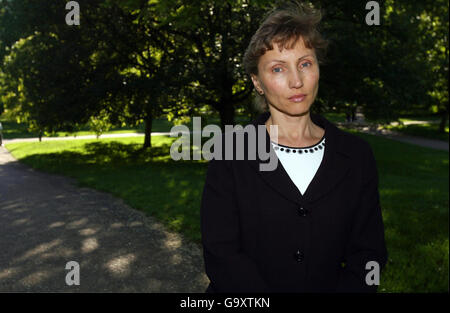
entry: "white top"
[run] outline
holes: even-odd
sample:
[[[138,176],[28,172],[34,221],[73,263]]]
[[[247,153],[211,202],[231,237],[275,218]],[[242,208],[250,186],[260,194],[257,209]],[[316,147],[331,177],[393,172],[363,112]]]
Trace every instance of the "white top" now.
[[[272,146],[276,153],[279,160],[295,185],[296,185],[303,196],[308,186],[314,177],[322,161],[325,148],[325,137],[323,137],[317,144],[306,147],[292,147],[286,146],[272,142]]]

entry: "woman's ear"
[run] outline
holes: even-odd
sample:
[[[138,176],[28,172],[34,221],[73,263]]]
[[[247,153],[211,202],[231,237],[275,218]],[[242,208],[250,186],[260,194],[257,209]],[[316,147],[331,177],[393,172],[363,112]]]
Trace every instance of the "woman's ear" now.
[[[251,73],[251,78],[255,88],[256,89],[258,93],[262,95],[264,93],[262,88],[261,87],[261,83],[259,81],[258,77],[256,75],[252,74]]]

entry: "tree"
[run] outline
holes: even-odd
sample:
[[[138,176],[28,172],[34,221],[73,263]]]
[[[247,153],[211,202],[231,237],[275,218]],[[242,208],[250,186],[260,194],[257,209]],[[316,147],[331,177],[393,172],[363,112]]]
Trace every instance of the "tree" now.
[[[396,0],[385,1],[380,7],[382,17],[380,26],[369,26],[365,24],[365,3],[349,0],[328,2],[316,1],[316,7],[322,5],[325,15],[323,21],[323,33],[331,40],[328,64],[322,67],[321,84],[321,96],[328,100],[330,105],[343,106],[348,103],[355,103],[362,108],[367,118],[393,120],[403,113],[419,109],[423,112],[438,102],[442,103],[442,110],[448,117],[448,88],[445,92],[448,80],[448,44],[448,4],[443,1],[425,1],[418,3]],[[441,90],[438,94],[443,97],[436,101],[436,90]],[[441,79],[436,80],[437,68]],[[436,23],[429,23],[434,19]]]
[[[448,78],[449,58],[448,40],[449,20],[448,10],[449,6],[448,1],[439,0],[441,1],[426,2],[416,16],[416,20],[418,20],[418,28],[422,36],[419,36],[417,42],[420,49],[421,57],[428,65],[425,72],[427,75],[426,80],[428,84],[427,93],[433,99],[429,106],[429,110],[440,115],[441,121],[439,127],[440,132],[445,133],[445,129],[449,114]]]
[[[227,124],[234,124],[235,109],[238,104],[247,101],[252,92],[251,82],[242,69],[242,58],[252,35],[256,30],[260,18],[270,5],[272,1],[260,1],[256,2],[247,0],[231,1],[202,1],[196,0],[188,2],[173,0],[159,3],[159,11],[165,18],[161,23],[161,27],[170,33],[181,37],[183,45],[191,48],[185,58],[189,74],[189,82],[184,91],[192,101],[198,105],[208,105],[219,112],[222,127]]]
[[[77,28],[65,26],[64,19],[57,20],[55,16],[62,13],[61,6],[38,7],[32,14],[38,15],[44,9],[51,11],[48,23],[29,25],[19,25],[18,36],[30,35],[19,40],[20,44],[15,45],[6,59],[4,74],[7,78],[8,103],[12,106],[21,106],[17,113],[31,125],[41,132],[64,128],[70,130],[103,112],[108,112],[111,116],[111,120],[118,120],[117,115],[128,114],[123,110],[124,106],[129,110],[128,119],[136,121],[144,120],[146,124],[144,147],[150,147],[151,120],[161,114],[163,102],[161,94],[168,82],[164,75],[168,67],[161,66],[160,61],[166,62],[169,55],[162,52],[166,45],[155,43],[164,43],[167,38],[155,35],[151,20],[142,15],[142,10],[135,11],[123,6],[119,6],[117,1],[92,1],[82,5],[82,27]],[[32,21],[27,5],[12,6],[16,19],[20,16]],[[147,10],[153,6],[146,5]],[[125,101],[120,103],[116,100]]]
[[[15,23],[16,29],[12,33],[19,37],[15,43],[5,48],[8,53],[3,60],[2,77],[3,98],[8,108],[17,112],[17,117],[23,121],[28,122],[31,128],[39,132],[40,136],[45,132],[51,132],[61,129],[71,130],[78,124],[85,124],[91,115],[95,115],[99,110],[98,105],[105,95],[107,88],[113,88],[117,80],[107,63],[96,62],[95,53],[96,43],[75,28],[69,27],[65,24],[64,15],[64,8],[52,1],[46,1],[42,7],[32,1],[12,2],[7,1],[10,18],[5,21],[23,19],[23,21]],[[37,21],[36,16],[41,16],[46,18],[42,24]],[[5,22],[4,16],[0,19],[1,23]],[[12,36],[7,42],[13,42]],[[109,79],[108,84],[103,81]],[[31,24],[24,25],[27,21]]]
[[[159,13],[155,4],[148,1],[122,1],[110,0],[103,3],[103,13],[95,16],[88,16],[87,21],[91,28],[99,27],[95,33],[96,41],[103,43],[98,50],[104,60],[114,55],[121,60],[115,64],[116,70],[120,75],[122,84],[109,95],[107,108],[113,120],[125,120],[129,123],[135,124],[144,121],[145,129],[144,148],[151,148],[151,132],[153,119],[160,116],[168,111],[175,111],[173,107],[179,104],[176,97],[180,90],[179,86],[184,82],[184,65],[180,53],[185,53],[185,48],[176,44],[176,40],[160,26]]]

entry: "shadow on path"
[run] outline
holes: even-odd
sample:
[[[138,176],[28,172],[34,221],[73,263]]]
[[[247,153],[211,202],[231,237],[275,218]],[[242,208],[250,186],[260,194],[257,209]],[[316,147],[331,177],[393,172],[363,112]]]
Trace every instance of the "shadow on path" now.
[[[108,194],[86,188],[75,187],[74,181],[69,178],[36,171],[16,161],[4,148],[0,146],[0,246],[2,250],[0,257],[0,292],[186,292],[204,292],[208,284],[208,279],[204,273],[204,268],[201,247],[196,244],[187,241],[178,234],[168,232],[155,220],[127,206],[123,201]],[[67,286],[64,280],[68,271],[65,267],[68,261],[77,261],[80,265],[80,286]]]

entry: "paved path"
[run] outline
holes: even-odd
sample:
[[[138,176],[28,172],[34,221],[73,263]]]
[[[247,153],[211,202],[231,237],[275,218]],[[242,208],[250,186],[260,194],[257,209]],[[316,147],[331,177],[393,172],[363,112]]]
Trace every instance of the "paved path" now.
[[[424,147],[440,150],[449,151],[449,143],[445,141],[426,138],[414,136],[410,136],[406,135],[393,131],[385,129],[377,129],[374,127],[368,126],[364,124],[355,124],[339,123],[337,124],[343,127],[354,128],[362,132],[382,136],[386,138]]]
[[[409,136],[401,134],[396,132],[390,131],[382,131],[381,134],[382,135],[387,138],[412,144],[434,149],[440,150],[449,151],[449,143],[444,141],[426,138],[414,136]]]
[[[201,249],[198,245],[188,242],[177,234],[168,232],[155,220],[127,206],[123,201],[105,193],[86,188],[76,187],[74,181],[69,178],[40,172],[19,163],[1,146],[0,149],[0,292],[204,292],[209,282],[205,274]],[[77,261],[80,265],[80,286],[67,286],[64,280],[68,271],[65,267],[68,261]]]
[[[84,136],[80,136],[50,137],[42,137],[42,141],[72,140],[91,139],[97,139],[96,135],[82,135]],[[104,134],[99,137],[102,138],[107,138],[140,137],[144,137],[144,134],[140,133],[120,133],[118,134]],[[17,142],[32,142],[39,141],[39,138],[35,137],[30,138],[23,138],[7,139],[3,139],[3,143],[5,144]],[[174,134],[178,137],[179,135],[173,131],[173,133],[169,132],[152,132],[151,136],[159,136],[163,135],[166,136],[170,136],[170,134]]]

